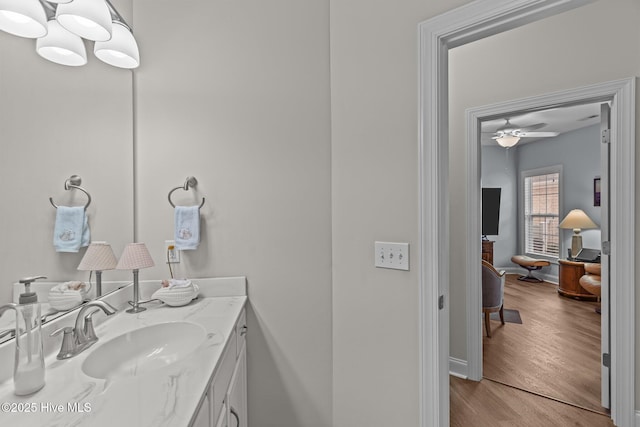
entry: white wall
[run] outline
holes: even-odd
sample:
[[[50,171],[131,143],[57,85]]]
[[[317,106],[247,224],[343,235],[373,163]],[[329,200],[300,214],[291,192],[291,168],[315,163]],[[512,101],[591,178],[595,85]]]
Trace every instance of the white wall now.
[[[189,174],[200,181],[194,191],[173,193],[174,203],[195,204],[206,198],[202,212],[201,243],[196,251],[183,251],[178,274],[191,277],[247,275],[249,296],[248,335],[249,420],[253,427],[315,427],[331,425],[331,363],[332,359],[330,146],[328,1],[243,1],[217,2],[194,0],[182,3],[134,0],[134,28],[140,44],[142,65],[136,72],[137,116],[137,239],[147,243],[157,267],[139,272],[142,279],[169,277],[164,261],[164,240],[173,238],[173,211],[166,198],[170,189],[181,185]]]
[[[418,261],[415,250],[419,242],[418,221],[418,76],[417,24],[421,21],[468,2],[407,0],[373,2],[365,0],[331,0],[331,71],[333,262],[333,377],[334,427],[368,427],[417,426],[419,417],[418,292]],[[411,246],[410,272],[376,269],[373,264],[373,248],[375,240],[408,242]]]
[[[450,140],[452,145],[451,169],[460,172],[451,176],[452,207],[464,208],[466,174],[462,172],[465,164],[464,113],[466,108],[489,104],[638,75],[640,71],[640,29],[636,24],[640,18],[640,3],[632,0],[611,0],[599,2],[474,43],[450,51],[450,85],[457,87],[451,102]],[[451,356],[466,360],[466,304],[463,284],[466,279],[464,271],[451,269]],[[451,254],[459,259],[465,256],[463,244],[467,229],[463,226],[452,231]],[[636,340],[640,343],[640,319],[636,319]],[[517,61],[502,61],[505,55],[512,59],[514,51]],[[640,293],[636,292],[636,307],[640,307]],[[640,251],[636,248],[637,265],[640,265]],[[636,407],[640,407],[640,395],[636,395]],[[635,368],[640,372],[640,360]],[[638,189],[638,174],[636,174],[636,186]],[[636,388],[640,385],[636,376]],[[637,216],[636,227],[640,224]]]

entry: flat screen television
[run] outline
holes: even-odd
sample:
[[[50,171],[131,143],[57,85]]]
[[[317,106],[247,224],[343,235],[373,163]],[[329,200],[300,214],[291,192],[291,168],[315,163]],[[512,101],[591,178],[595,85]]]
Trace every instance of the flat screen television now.
[[[490,235],[499,235],[500,204],[501,194],[501,188],[482,188],[482,233],[483,237]]]

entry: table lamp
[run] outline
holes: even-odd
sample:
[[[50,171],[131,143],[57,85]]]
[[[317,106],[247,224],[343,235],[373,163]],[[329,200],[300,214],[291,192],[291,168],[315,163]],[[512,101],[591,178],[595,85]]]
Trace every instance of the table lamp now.
[[[138,313],[146,310],[146,308],[140,306],[139,293],[139,288],[138,275],[139,269],[151,267],[155,265],[147,248],[144,243],[129,243],[125,248],[117,264],[116,269],[121,270],[133,270],[133,301],[128,303],[133,307],[125,312],[130,313]]]
[[[115,268],[117,264],[117,260],[111,247],[107,242],[92,242],[88,247],[80,263],[76,269],[80,271],[95,271],[96,275],[96,298],[100,297],[102,293],[101,281],[102,271],[107,270],[111,270]]]
[[[572,237],[571,252],[571,257],[576,257],[582,248],[582,237],[580,234],[581,229],[590,229],[597,228],[597,226],[585,213],[585,212],[579,209],[572,209],[566,216],[559,225],[559,228],[566,229],[573,229],[574,233]]]

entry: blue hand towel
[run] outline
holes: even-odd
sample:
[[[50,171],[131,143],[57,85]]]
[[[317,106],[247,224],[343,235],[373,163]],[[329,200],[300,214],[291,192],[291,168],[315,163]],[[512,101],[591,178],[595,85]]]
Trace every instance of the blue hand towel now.
[[[81,247],[89,246],[90,240],[90,232],[88,224],[88,220],[83,206],[72,207],[58,206],[56,213],[56,219],[54,229],[54,235],[53,242],[56,252],[78,252]]]
[[[200,240],[199,225],[200,220],[199,209],[199,205],[186,207],[184,206],[176,206],[175,209],[174,221],[175,229],[175,245],[177,250],[193,250],[197,249]]]

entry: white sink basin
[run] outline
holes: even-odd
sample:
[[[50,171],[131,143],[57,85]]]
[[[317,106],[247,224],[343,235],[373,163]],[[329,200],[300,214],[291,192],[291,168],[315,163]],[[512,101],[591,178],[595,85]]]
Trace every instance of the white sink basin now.
[[[206,340],[206,331],[201,326],[186,322],[169,322],[154,325],[134,330],[114,338],[94,348],[82,364],[82,369],[85,374],[94,378],[103,379],[118,377],[134,377],[143,373],[163,368],[181,360],[190,354]]]

